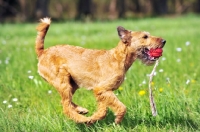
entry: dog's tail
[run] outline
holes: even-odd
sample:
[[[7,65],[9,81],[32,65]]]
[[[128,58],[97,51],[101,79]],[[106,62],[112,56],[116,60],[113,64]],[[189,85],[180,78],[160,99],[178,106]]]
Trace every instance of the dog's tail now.
[[[35,50],[38,57],[39,58],[44,50],[44,40],[49,27],[51,22],[51,19],[49,18],[42,18],[44,19],[40,19],[40,24],[36,27],[37,33],[37,35],[35,45]]]

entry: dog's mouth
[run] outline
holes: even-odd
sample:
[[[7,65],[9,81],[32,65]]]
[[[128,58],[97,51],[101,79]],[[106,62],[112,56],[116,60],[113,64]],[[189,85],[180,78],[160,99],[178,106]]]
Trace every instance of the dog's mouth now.
[[[140,55],[139,53],[138,58],[142,60],[142,62],[146,64],[146,65],[150,65],[154,63],[158,58],[162,56],[163,49],[161,48],[154,48],[156,49],[152,48],[150,49],[146,48],[142,48],[141,50],[140,48]]]
[[[160,57],[162,56],[162,52],[163,52],[162,48],[157,48],[155,49],[151,48],[150,50],[146,48],[144,48],[143,53],[145,55],[147,59],[151,61],[155,61]]]

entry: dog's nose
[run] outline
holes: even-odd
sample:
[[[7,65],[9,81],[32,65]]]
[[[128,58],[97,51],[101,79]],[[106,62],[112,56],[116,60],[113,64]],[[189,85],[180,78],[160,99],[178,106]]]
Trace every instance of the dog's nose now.
[[[161,42],[163,43],[164,46],[166,42],[166,40],[163,39]]]
[[[165,46],[166,40],[162,39],[161,41],[162,45],[161,47],[163,48]]]

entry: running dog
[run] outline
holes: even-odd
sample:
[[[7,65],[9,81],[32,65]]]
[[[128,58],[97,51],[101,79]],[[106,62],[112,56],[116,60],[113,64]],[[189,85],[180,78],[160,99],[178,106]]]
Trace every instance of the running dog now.
[[[126,113],[126,109],[125,105],[121,102],[119,100],[113,92],[115,90],[121,85],[124,80],[125,74],[132,64],[136,59],[140,59],[144,64],[149,65],[154,64],[157,59],[162,55],[162,49],[167,41],[159,37],[152,36],[147,32],[136,32],[128,30],[120,26],[116,28],[119,36],[120,40],[118,44],[115,48],[108,50],[104,50],[88,49],[76,46],[66,45],[58,45],[51,47],[47,49],[44,49],[44,40],[49,27],[51,22],[50,18],[44,18],[40,20],[40,23],[37,27],[37,35],[35,45],[35,49],[37,54],[38,60],[38,72],[45,80],[56,88],[60,95],[62,99],[63,110],[66,115],[71,119],[78,123],[86,123],[90,124],[102,119],[106,116],[107,109],[109,106],[116,116],[115,121],[116,124],[120,123]],[[89,90],[93,90],[94,95],[97,101],[97,110],[92,116],[88,117],[83,114],[89,113],[87,109],[77,105],[72,102],[72,97],[75,92],[79,87],[83,87]]]

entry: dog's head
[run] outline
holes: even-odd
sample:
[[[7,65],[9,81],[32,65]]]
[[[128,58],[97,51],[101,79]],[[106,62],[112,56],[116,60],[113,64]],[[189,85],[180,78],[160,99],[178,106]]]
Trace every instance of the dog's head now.
[[[128,50],[129,53],[134,54],[138,57],[137,58],[141,60],[144,64],[149,65],[154,64],[154,63],[158,58],[162,56],[162,49],[164,46],[166,42],[167,41],[159,37],[152,36],[147,32],[136,32],[127,30],[120,26],[117,28],[118,34],[122,42],[127,46]]]

